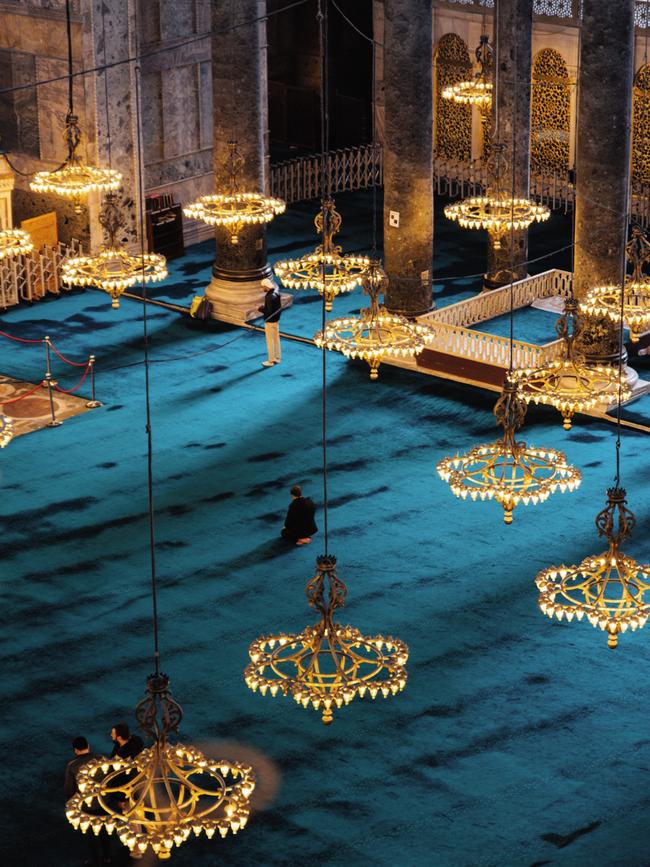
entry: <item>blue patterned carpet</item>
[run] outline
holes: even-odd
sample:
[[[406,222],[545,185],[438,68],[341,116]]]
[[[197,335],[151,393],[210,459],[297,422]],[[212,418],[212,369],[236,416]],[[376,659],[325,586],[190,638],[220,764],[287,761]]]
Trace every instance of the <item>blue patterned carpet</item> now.
[[[580,491],[517,510],[513,527],[504,527],[498,505],[457,502],[435,475],[435,462],[446,454],[495,437],[491,394],[390,368],[371,384],[365,369],[329,355],[331,544],[350,592],[343,618],[365,631],[397,634],[410,644],[410,680],[404,693],[389,700],[356,700],[326,729],[316,713],[248,691],[241,680],[250,639],[272,629],[294,630],[314,620],[302,592],[322,543],[288,551],[277,540],[291,484],[298,482],[320,503],[320,353],[309,345],[285,341],[282,366],[263,370],[263,335],[214,324],[203,326],[165,310],[151,309],[153,408],[162,660],[184,712],[183,740],[237,741],[268,756],[282,779],[274,799],[235,839],[189,842],[173,854],[173,865],[381,867],[647,866],[648,701],[643,672],[650,663],[649,634],[624,635],[616,652],[587,623],[552,624],[537,611],[534,574],[549,563],[574,563],[601,546],[592,524],[613,474],[613,426],[587,419],[567,434],[551,411],[531,411],[525,435],[533,443],[564,448],[585,474]],[[2,318],[5,329],[27,338],[48,334],[72,357],[97,353],[99,409],[14,441],[0,454],[2,544],[3,819],[4,864],[61,867],[81,863],[84,841],[67,826],[63,813],[62,775],[72,736],[86,734],[97,751],[110,749],[109,729],[117,720],[129,721],[152,666],[146,509],[146,475],[140,303],[126,300],[116,313],[98,293],[86,292],[11,311]],[[650,454],[642,434],[624,433],[623,472],[639,525],[626,550],[640,559],[650,560]],[[1,343],[0,370],[33,379],[42,373],[39,353]],[[318,322],[318,305],[305,304],[301,314]],[[457,261],[473,267],[466,249]]]

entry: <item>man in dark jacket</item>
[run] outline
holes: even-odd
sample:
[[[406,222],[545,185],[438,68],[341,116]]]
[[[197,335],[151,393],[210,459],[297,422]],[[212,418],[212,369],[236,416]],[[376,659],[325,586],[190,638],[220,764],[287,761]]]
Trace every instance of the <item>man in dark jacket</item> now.
[[[66,764],[64,783],[64,795],[67,801],[78,791],[77,776],[81,767],[96,757],[90,750],[89,743],[85,737],[79,736],[72,741],[72,747],[76,756]],[[88,856],[84,863],[88,867],[100,867],[100,865],[110,863],[110,842],[106,833],[103,829],[98,836],[90,831],[84,835],[87,848]],[[86,804],[84,808],[88,813],[101,812],[95,804],[91,808]]]
[[[281,362],[281,355],[279,329],[282,303],[280,294],[277,286],[271,278],[264,278],[260,283],[265,290],[264,305],[258,309],[263,314],[268,356],[268,359],[261,364],[265,367],[270,367]]]
[[[142,739],[137,735],[130,734],[128,725],[124,723],[117,723],[111,730],[111,737],[114,742],[111,758],[117,756],[121,758],[130,759],[134,758],[142,751],[144,747]]]
[[[297,545],[310,544],[311,536],[318,531],[315,521],[315,505],[310,498],[303,497],[300,486],[294,485],[291,490],[292,501],[289,506],[281,536]]]

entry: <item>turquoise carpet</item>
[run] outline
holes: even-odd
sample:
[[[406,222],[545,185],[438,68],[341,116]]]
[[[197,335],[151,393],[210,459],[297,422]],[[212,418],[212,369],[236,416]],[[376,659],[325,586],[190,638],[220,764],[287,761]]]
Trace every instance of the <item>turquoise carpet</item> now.
[[[358,700],[336,715],[331,728],[291,701],[251,693],[241,681],[250,639],[274,629],[295,630],[315,620],[303,596],[323,534],[309,547],[287,550],[277,540],[292,483],[300,483],[322,508],[320,464],[320,354],[312,345],[284,341],[282,366],[265,370],[263,335],[211,323],[201,325],[169,311],[151,308],[153,411],[162,664],[185,711],[184,741],[236,741],[266,754],[282,779],[274,799],[235,839],[189,842],[174,852],[172,864],[359,867],[532,867],[536,865],[643,867],[648,863],[645,776],[650,758],[644,673],[650,662],[649,632],[623,636],[618,651],[607,650],[605,637],[585,623],[551,623],[537,611],[534,574],[549,563],[573,563],[601,547],[592,524],[613,475],[615,429],[600,421],[584,420],[567,434],[548,410],[531,411],[524,434],[531,443],[563,448],[585,474],[579,491],[516,510],[514,525],[505,528],[498,505],[457,502],[434,472],[438,458],[495,436],[491,394],[395,369],[383,369],[379,383],[369,383],[367,369],[329,353],[330,548],[350,589],[342,619],[367,632],[399,635],[411,648],[406,692],[388,700]],[[24,337],[50,336],[71,358],[97,354],[97,390],[104,407],[16,440],[0,454],[2,478],[2,631],[4,792],[2,798],[4,864],[34,867],[77,865],[83,857],[83,840],[64,819],[62,783],[71,738],[84,733],[98,752],[110,749],[110,726],[132,717],[151,663],[141,305],[128,300],[115,312],[99,293],[86,292],[10,311],[2,318],[5,330]],[[639,524],[626,550],[641,560],[650,560],[650,454],[643,434],[624,432],[623,475]],[[39,352],[2,342],[0,370],[34,380],[43,373]],[[318,307],[306,303],[301,314],[317,327]],[[64,387],[75,380],[58,368]]]

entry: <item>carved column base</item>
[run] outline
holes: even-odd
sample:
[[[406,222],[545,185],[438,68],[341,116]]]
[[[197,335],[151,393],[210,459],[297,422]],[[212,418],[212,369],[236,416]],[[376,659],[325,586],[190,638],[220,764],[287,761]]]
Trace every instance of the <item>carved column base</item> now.
[[[260,284],[260,278],[250,280],[232,281],[213,275],[210,285],[205,289],[205,297],[212,303],[212,318],[233,324],[242,325],[261,316],[259,308],[263,306],[265,291]],[[282,308],[291,306],[293,299],[292,295],[281,292]]]

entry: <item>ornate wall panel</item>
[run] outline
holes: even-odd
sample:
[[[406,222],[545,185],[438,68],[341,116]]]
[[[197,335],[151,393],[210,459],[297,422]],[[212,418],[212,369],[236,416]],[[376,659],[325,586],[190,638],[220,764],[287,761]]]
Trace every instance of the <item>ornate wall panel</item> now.
[[[644,66],[637,72],[634,82],[633,109],[632,149],[632,179],[637,183],[650,184],[650,64]]]
[[[439,40],[435,56],[435,149],[437,154],[447,158],[465,160],[471,159],[471,106],[458,105],[441,97],[443,88],[472,76],[473,72],[467,45],[458,35],[451,33],[445,35]]]
[[[533,64],[532,93],[531,142],[531,167],[537,171],[547,170],[562,171],[569,169],[570,108],[571,104],[571,88],[567,65],[562,56],[555,50],[548,48],[540,51],[536,56]]]

